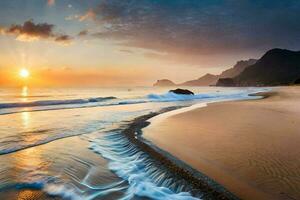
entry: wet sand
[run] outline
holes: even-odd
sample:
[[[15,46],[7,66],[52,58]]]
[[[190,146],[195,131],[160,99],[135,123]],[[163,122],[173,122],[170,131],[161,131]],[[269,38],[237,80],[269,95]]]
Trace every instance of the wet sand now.
[[[300,199],[300,150],[299,146],[300,142],[300,87],[282,87],[280,88],[274,88],[273,92],[266,94],[267,98],[256,100],[239,101],[218,103],[209,104],[207,107],[201,108],[171,116],[166,119],[158,121],[152,120],[154,123],[143,130],[144,137],[160,147],[221,184],[230,191],[242,199]]]

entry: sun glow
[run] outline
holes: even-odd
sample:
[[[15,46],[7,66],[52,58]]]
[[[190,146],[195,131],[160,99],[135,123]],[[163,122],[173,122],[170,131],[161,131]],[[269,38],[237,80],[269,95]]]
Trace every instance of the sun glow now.
[[[30,74],[28,70],[24,68],[25,69],[21,69],[19,73],[20,77],[24,78],[28,78]]]

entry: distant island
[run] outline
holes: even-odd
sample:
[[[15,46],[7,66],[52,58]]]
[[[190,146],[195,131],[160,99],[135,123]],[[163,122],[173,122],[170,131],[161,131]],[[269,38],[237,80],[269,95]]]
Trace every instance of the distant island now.
[[[229,87],[236,86],[268,86],[289,85],[300,84],[300,51],[294,51],[283,49],[274,48],[268,51],[258,60],[254,59],[244,60],[238,61],[233,67],[228,69],[224,71],[219,75],[207,74],[197,79],[184,82],[185,83],[176,84],[172,81],[167,79],[158,80],[153,86],[176,86],[174,85],[183,86],[225,86]]]
[[[160,79],[162,80],[157,80],[156,84],[155,82],[153,86],[166,86],[164,87],[168,86],[172,86],[177,85],[175,83],[167,79]]]

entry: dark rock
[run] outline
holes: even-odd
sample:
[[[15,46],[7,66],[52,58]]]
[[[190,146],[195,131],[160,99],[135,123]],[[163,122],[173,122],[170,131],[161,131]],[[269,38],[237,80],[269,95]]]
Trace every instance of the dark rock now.
[[[296,85],[300,84],[300,78],[299,78],[293,83],[296,84],[298,84]]]
[[[190,90],[177,88],[178,89],[168,91],[176,94],[190,95],[194,95],[195,94],[191,91]]]

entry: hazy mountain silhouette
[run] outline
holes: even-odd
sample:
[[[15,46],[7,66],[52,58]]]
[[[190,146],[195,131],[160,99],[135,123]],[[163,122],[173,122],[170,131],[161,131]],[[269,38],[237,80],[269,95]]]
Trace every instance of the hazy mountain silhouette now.
[[[231,68],[224,71],[220,74],[219,78],[232,78],[240,74],[245,69],[249,66],[255,64],[257,61],[257,59],[251,59],[247,60],[243,60],[239,61]]]
[[[248,67],[238,75],[234,77],[230,80],[221,78],[217,83],[218,86],[265,86],[288,85],[293,84],[299,80],[300,76],[300,51],[294,51],[282,49],[272,49],[266,53],[254,64]]]
[[[217,75],[209,74],[209,73],[195,80],[186,81],[186,82],[180,84],[178,85],[189,86],[204,86],[215,85],[217,81],[219,78],[219,76]]]
[[[170,80],[166,79],[159,79],[161,80],[157,80],[157,82],[152,85],[155,86],[160,86],[164,87],[168,86],[172,86],[177,85],[175,83]]]
[[[220,77],[221,78],[231,78],[239,74],[248,66],[253,64],[258,60],[254,59],[250,59],[248,60],[242,60],[237,62],[233,67],[226,70],[221,73],[220,75],[206,74],[203,76],[197,79],[184,82],[180,84],[176,84],[170,80],[166,79],[162,79],[157,81],[154,85],[155,86],[170,86],[174,85],[187,86],[205,86],[216,85],[216,84]]]

